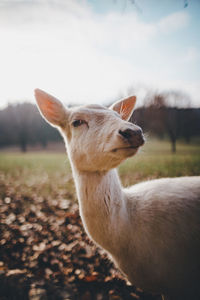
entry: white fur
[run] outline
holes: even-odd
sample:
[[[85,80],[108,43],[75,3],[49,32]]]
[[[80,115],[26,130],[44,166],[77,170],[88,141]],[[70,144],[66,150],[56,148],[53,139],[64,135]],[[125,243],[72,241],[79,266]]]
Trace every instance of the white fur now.
[[[138,127],[123,120],[115,111],[98,106],[91,106],[72,109],[63,109],[66,118],[58,124],[51,120],[52,116],[46,117],[47,112],[40,104],[43,98],[43,92],[36,90],[36,97],[40,110],[50,122],[59,127],[65,141],[73,172],[79,204],[81,217],[86,231],[93,240],[110,254],[115,262],[133,284],[147,291],[164,294],[169,299],[173,300],[188,299],[195,300],[200,299],[200,177],[169,178],[154,180],[138,184],[126,189],[122,188],[117,172],[114,168],[126,158],[135,154],[138,149],[124,149],[128,142],[119,135],[119,130],[131,129],[135,131]],[[74,129],[72,122],[78,119],[86,121],[80,126]],[[56,122],[59,114],[57,110],[56,117]]]

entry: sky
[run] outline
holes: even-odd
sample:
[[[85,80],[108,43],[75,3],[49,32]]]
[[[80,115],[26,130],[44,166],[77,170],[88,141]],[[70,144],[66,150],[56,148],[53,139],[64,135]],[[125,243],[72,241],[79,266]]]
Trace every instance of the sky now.
[[[93,103],[106,104],[132,94],[136,95],[138,99],[138,105],[142,104],[146,93],[150,90],[156,91],[179,90],[187,94],[191,99],[191,105],[200,108],[200,0],[161,0],[63,0],[0,0],[0,108],[4,107],[9,103],[29,101],[34,102],[33,89],[40,88],[52,94],[67,104],[74,104]]]

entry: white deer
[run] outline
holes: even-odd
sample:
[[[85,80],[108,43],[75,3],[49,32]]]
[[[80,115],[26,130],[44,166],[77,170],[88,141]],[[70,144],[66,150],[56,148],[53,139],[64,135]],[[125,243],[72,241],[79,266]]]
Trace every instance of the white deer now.
[[[64,138],[74,177],[79,204],[81,217],[86,231],[91,238],[108,252],[118,267],[128,278],[130,282],[146,291],[163,294],[165,299],[176,300],[200,300],[200,177],[163,178],[140,183],[126,189],[122,188],[117,172],[115,168],[125,159],[135,154],[144,141],[142,131],[139,127],[128,122],[129,117],[132,113],[136,100],[134,96],[117,102],[109,108],[98,105],[91,105],[74,108],[65,108],[59,100],[41,90],[37,89],[35,95],[40,112],[49,123],[58,128]]]

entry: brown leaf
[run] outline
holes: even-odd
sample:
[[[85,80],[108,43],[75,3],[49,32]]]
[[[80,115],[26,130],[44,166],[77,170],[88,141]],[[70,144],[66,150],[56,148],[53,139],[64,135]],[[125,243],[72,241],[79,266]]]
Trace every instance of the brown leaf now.
[[[96,275],[87,275],[89,276],[85,276],[83,280],[86,282],[93,282],[97,280],[98,276]]]

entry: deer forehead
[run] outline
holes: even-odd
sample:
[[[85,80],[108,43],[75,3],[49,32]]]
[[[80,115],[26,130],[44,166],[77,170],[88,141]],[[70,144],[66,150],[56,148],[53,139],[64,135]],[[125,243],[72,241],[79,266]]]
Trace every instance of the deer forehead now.
[[[121,119],[119,114],[107,108],[100,105],[88,105],[86,106],[72,109],[71,114],[69,120],[69,122],[73,122],[73,120],[76,120],[80,119],[88,121],[88,122],[93,120],[94,122],[102,124],[112,119],[112,120],[117,118],[118,120]]]

